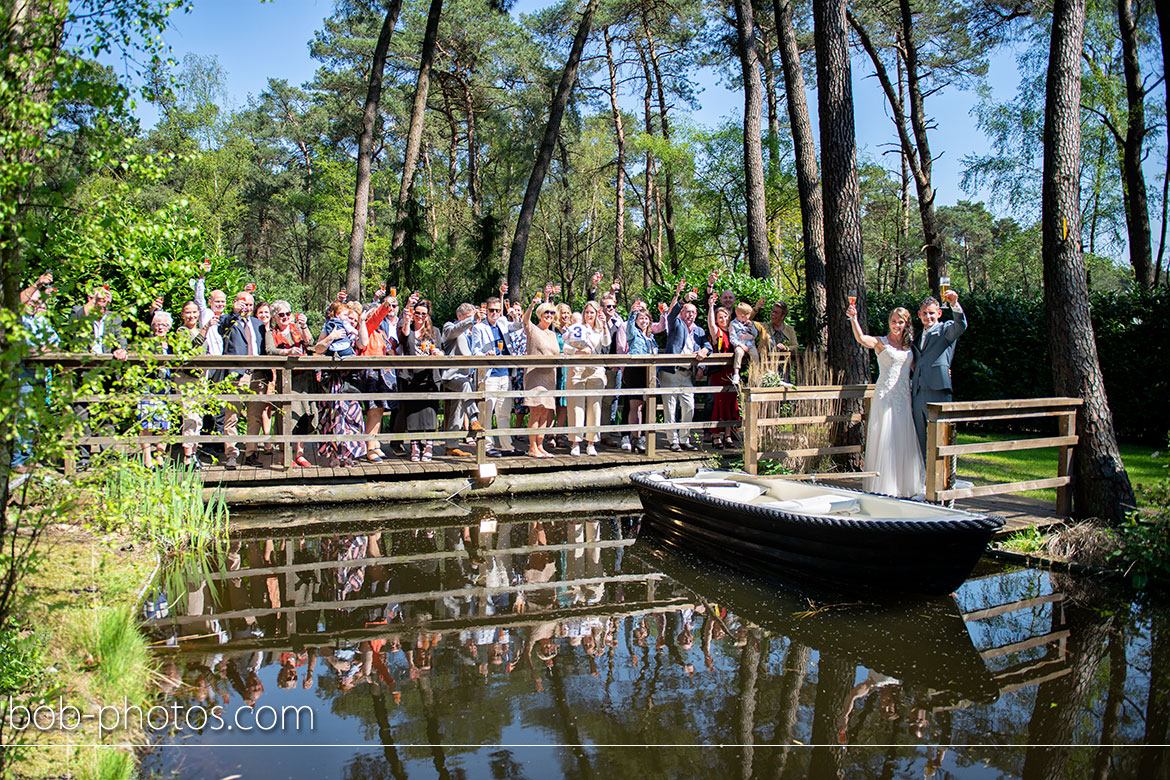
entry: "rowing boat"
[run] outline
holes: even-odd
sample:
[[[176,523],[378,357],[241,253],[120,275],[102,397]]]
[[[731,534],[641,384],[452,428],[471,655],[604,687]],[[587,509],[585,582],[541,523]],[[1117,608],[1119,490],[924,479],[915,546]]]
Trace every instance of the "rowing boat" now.
[[[713,470],[684,478],[668,478],[657,472],[640,472],[631,476],[646,513],[646,526],[658,539],[677,548],[698,552],[724,564],[771,576],[818,586],[830,585],[853,591],[887,591],[924,595],[949,594],[971,573],[994,533],[1003,526],[1003,518],[807,482]]]

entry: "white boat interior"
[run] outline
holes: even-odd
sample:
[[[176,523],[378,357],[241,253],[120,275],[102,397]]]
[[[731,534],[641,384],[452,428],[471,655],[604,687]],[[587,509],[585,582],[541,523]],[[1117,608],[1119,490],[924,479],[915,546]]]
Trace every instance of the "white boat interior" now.
[[[715,471],[701,471],[690,477],[669,479],[660,475],[652,475],[656,480],[703,495],[738,503],[765,506],[794,514],[862,519],[916,520],[951,520],[971,516],[967,512],[912,500],[893,498],[778,477],[754,476],[739,472]]]

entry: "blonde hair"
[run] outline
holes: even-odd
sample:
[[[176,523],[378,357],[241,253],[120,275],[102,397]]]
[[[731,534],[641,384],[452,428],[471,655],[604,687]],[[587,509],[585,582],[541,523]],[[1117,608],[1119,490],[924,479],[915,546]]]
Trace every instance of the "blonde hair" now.
[[[737,304],[735,308],[735,313],[744,315],[750,318],[753,313],[753,310],[750,304],[740,302],[742,303]]]
[[[597,301],[590,300],[585,303],[582,310],[582,314],[583,316],[586,309],[593,308],[595,316],[592,327],[597,332],[603,331],[605,326],[600,315],[602,308]]]
[[[556,316],[556,306],[547,302],[539,305],[535,311],[535,315],[538,319],[542,317],[545,312],[551,312]]]

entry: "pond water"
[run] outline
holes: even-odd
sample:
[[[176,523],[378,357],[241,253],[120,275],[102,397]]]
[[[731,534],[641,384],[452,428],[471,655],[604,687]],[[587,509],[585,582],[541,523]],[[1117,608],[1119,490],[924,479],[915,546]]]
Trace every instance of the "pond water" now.
[[[659,548],[644,534],[627,498],[612,503],[625,511],[554,509],[536,514],[448,504],[442,512],[371,510],[361,524],[293,523],[276,532],[248,525],[207,572],[164,575],[149,628],[159,641],[163,673],[174,682],[166,701],[170,722],[152,732],[156,747],[144,754],[144,776],[189,778],[357,778],[858,777],[1157,777],[1168,772],[1163,747],[1170,722],[1170,626],[1165,607],[1138,603],[1109,586],[1047,572],[982,565],[952,597],[881,604],[814,595],[744,577]]]

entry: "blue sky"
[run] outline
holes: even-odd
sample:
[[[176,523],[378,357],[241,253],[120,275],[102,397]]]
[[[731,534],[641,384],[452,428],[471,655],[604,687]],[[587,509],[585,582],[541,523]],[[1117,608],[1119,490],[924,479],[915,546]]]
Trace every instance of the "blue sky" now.
[[[188,52],[216,56],[227,74],[229,99],[235,108],[244,105],[249,94],[260,94],[270,77],[282,78],[295,85],[311,79],[317,65],[309,56],[308,43],[332,10],[332,0],[279,0],[263,3],[258,0],[195,0],[191,12],[174,16],[165,37],[178,61]],[[970,114],[976,95],[952,90],[929,99],[928,110],[939,125],[932,133],[935,161],[934,173],[938,205],[948,205],[962,199],[977,199],[959,189],[962,156],[986,151],[987,145]],[[877,159],[883,148],[897,139],[876,80],[863,78],[868,72],[868,63],[854,59],[854,93],[857,135],[860,152]],[[734,93],[719,85],[713,72],[700,74],[702,108],[693,114],[693,121],[712,127],[724,118],[742,115],[742,93]],[[998,97],[1009,98],[1016,82],[1014,59],[1005,55],[994,60],[988,79]],[[546,0],[517,0],[513,14],[527,13],[548,4]],[[893,169],[897,160],[887,155],[885,167]],[[810,94],[810,102],[815,123],[815,94]]]

